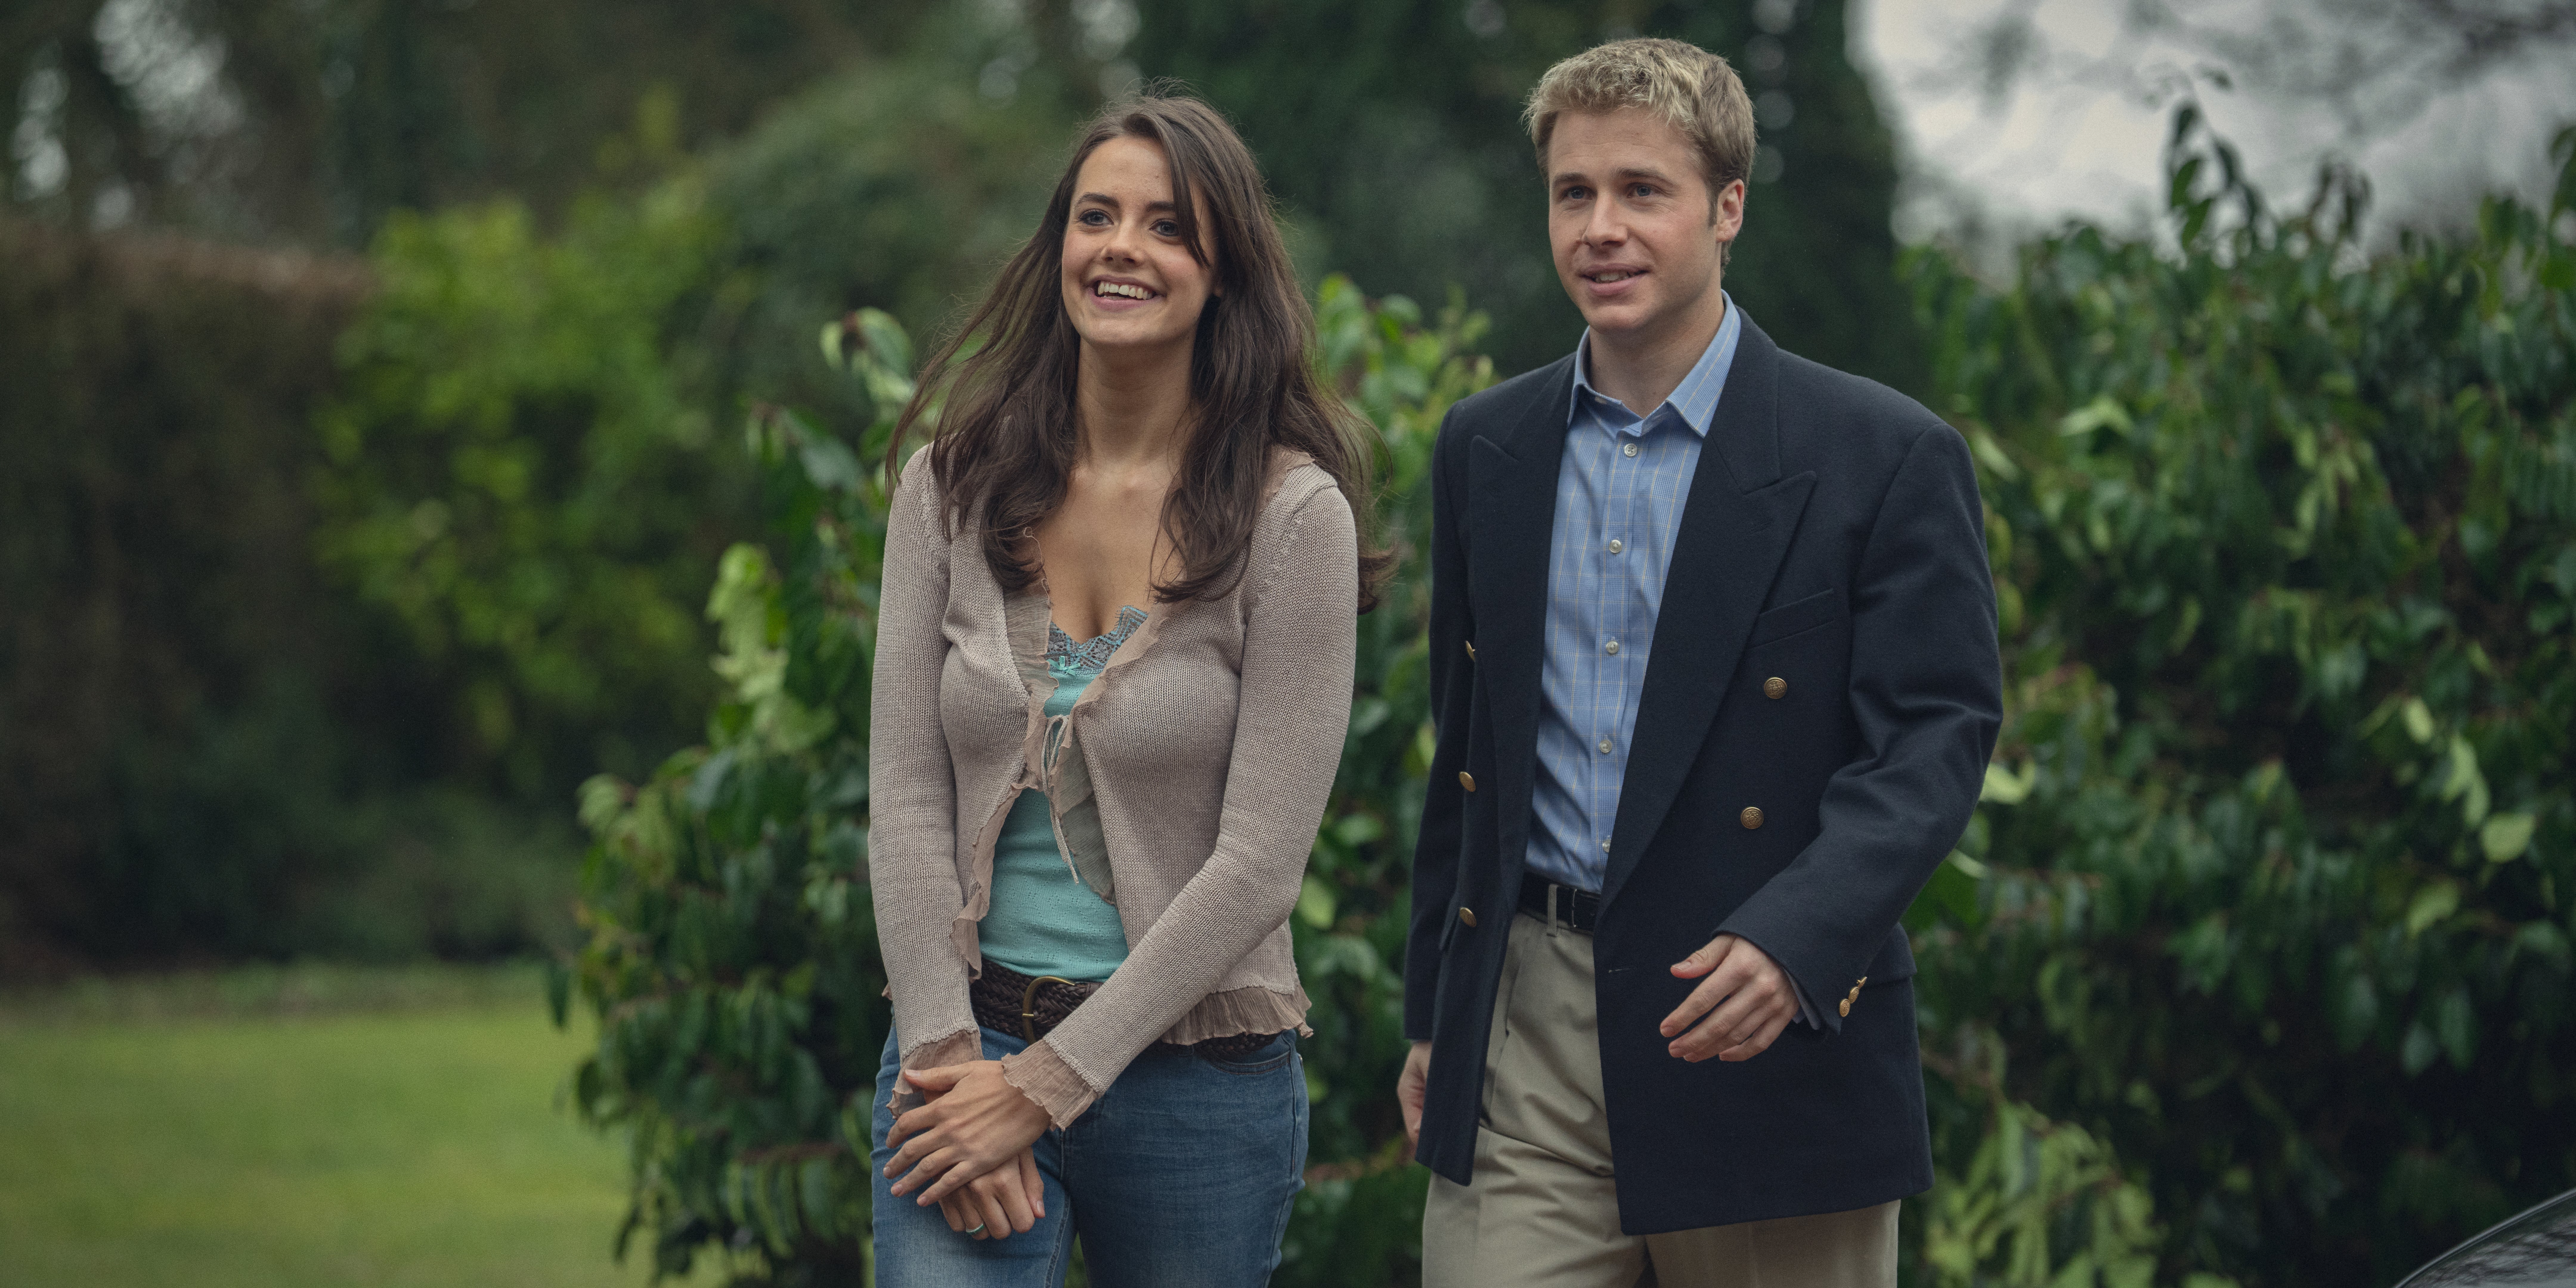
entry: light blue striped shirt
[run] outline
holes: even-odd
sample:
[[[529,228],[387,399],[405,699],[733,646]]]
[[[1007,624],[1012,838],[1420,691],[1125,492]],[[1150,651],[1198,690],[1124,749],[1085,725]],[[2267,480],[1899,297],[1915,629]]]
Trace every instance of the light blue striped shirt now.
[[[1577,349],[1568,435],[1560,467],[1551,540],[1540,722],[1527,867],[1552,881],[1599,892],[1674,540],[1706,436],[1737,350],[1742,324],[1730,297],[1722,325],[1702,356],[1663,404],[1641,417],[1588,381],[1589,331]]]

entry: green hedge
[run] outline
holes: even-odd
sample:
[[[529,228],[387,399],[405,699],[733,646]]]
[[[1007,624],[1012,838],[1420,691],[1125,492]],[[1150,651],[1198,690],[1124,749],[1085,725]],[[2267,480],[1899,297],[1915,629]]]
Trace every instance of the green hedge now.
[[[0,839],[0,976],[50,975],[89,968],[318,955],[370,959],[523,954],[566,939],[578,841],[570,818],[455,788],[453,759],[422,710],[442,707],[453,687],[316,561],[329,506],[316,507],[317,419],[351,388],[338,346],[358,319],[384,316],[386,264],[128,234],[87,236],[0,221]],[[701,673],[692,621],[685,670]]]
[[[2576,757],[2576,129],[2558,137],[2561,181],[2547,211],[2490,199],[2469,236],[2408,236],[2374,259],[2358,243],[2359,181],[2331,174],[2306,212],[2271,213],[2185,110],[2174,134],[2172,249],[2080,228],[2026,247],[2014,282],[1990,287],[1932,251],[1911,262],[1945,412],[1968,433],[1981,465],[2008,665],[2008,719],[1969,835],[1915,911],[1927,1051],[1949,1176],[1985,1166],[2007,1194],[2051,1193],[2052,1211],[1974,1211],[1975,1187],[1936,1193],[1925,1222],[1944,1282],[2028,1283],[2081,1248],[2163,1283],[2207,1271],[2262,1285],[2387,1283],[2469,1232],[2576,1182]],[[2076,1154],[2117,1165],[2100,1190],[2072,1183]],[[2070,1153],[2012,1183],[2005,1173],[2053,1148]],[[2012,1101],[2070,1125],[2018,1122]]]
[[[311,407],[333,383],[332,339],[369,290],[364,268],[351,262],[133,237],[86,237],[0,220],[0,973],[54,969],[91,958],[265,948],[294,891],[334,863],[313,778],[333,770],[333,645],[343,627],[312,571],[304,485]],[[208,865],[210,851],[229,848],[241,861]]]

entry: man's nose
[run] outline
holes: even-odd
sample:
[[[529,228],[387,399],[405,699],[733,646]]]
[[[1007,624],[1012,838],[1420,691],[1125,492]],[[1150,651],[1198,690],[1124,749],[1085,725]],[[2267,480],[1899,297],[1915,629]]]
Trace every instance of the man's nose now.
[[[1596,246],[1615,245],[1625,240],[1624,222],[1618,219],[1615,206],[1607,201],[1595,205],[1583,228],[1583,239],[1589,245]]]

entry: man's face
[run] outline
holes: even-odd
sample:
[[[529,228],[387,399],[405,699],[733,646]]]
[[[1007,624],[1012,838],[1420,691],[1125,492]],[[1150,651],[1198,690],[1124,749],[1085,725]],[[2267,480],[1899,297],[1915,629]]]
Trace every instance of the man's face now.
[[[1641,337],[1684,324],[1717,307],[1722,251],[1742,227],[1744,184],[1733,181],[1712,200],[1695,149],[1678,129],[1642,109],[1624,108],[1609,112],[1569,112],[1558,119],[1549,145],[1550,241],[1561,284],[1596,332]]]

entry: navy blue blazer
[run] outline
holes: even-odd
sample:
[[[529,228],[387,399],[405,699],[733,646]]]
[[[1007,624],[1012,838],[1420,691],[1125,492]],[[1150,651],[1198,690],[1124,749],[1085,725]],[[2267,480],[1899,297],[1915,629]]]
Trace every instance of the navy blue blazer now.
[[[1971,455],[1958,432],[1900,393],[1781,351],[1749,318],[1680,519],[1608,856],[1595,955],[1601,1052],[1623,1231],[1635,1235],[1866,1207],[1928,1189],[1932,1175],[1903,912],[1964,831],[2000,724],[2001,686],[1994,600]],[[1437,739],[1417,849],[1406,965],[1406,1034],[1434,1042],[1418,1158],[1450,1181],[1470,1184],[1489,1026],[1531,826],[1551,521],[1572,393],[1572,356],[1457,403],[1434,445],[1430,668]],[[1823,1031],[1795,1022],[1768,1051],[1744,1063],[1676,1060],[1656,1026],[1696,986],[1667,969],[1721,932],[1743,936],[1792,972],[1820,1007]]]

